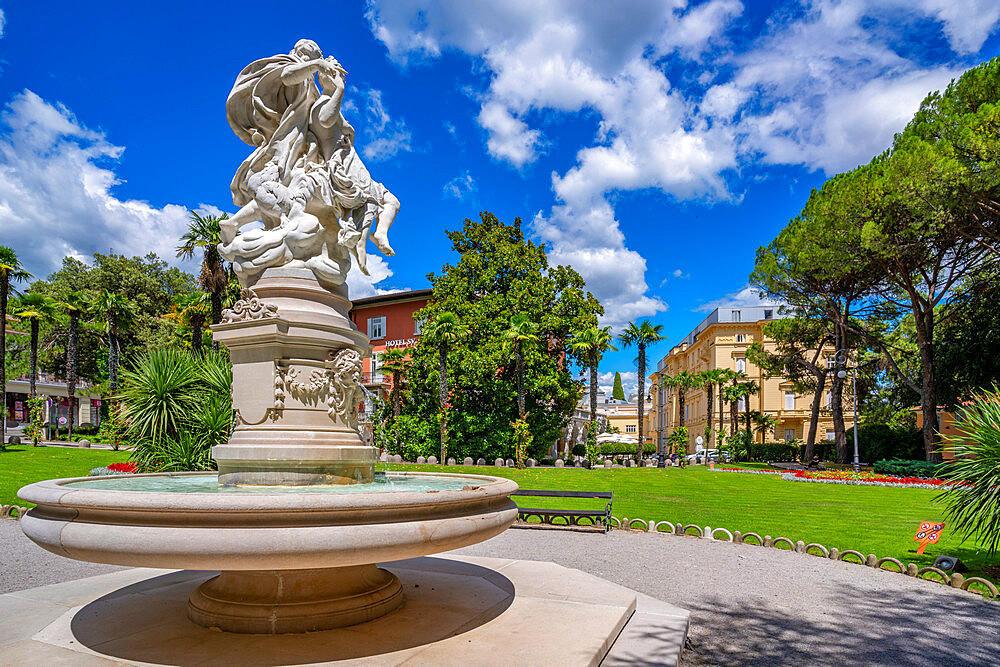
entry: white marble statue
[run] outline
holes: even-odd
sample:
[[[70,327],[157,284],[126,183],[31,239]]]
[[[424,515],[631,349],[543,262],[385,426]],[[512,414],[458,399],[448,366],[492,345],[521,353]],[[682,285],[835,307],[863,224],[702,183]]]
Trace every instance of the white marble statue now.
[[[231,185],[234,203],[242,208],[222,225],[221,254],[231,262],[244,287],[252,285],[267,267],[308,267],[323,285],[336,286],[344,283],[352,255],[359,269],[367,274],[366,240],[370,233],[375,246],[386,255],[394,255],[386,235],[401,204],[381,183],[374,181],[354,148],[355,130],[344,117],[341,109],[347,72],[333,56],[324,58],[320,48],[312,40],[300,40],[290,53],[254,61],[240,73],[227,100],[227,118],[236,135],[255,148],[238,169]],[[241,228],[257,221],[263,224],[239,234]]]

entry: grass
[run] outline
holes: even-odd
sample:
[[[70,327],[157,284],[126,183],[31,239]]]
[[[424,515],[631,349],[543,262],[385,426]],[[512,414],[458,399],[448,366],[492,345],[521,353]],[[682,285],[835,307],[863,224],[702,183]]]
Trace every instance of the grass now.
[[[938,545],[929,545],[923,555],[916,555],[918,543],[911,540],[921,521],[946,521],[942,505],[934,501],[937,490],[785,482],[779,476],[710,472],[704,466],[659,469],[647,468],[610,469],[550,468],[506,469],[506,468],[447,467],[447,472],[482,473],[510,478],[526,489],[614,491],[613,514],[617,516],[723,528],[818,543],[843,550],[850,549],[882,557],[889,556],[921,566],[932,565],[936,554],[958,556],[970,569],[968,576],[988,576],[982,569],[997,562],[988,560],[971,540],[963,543],[961,536],[945,527]],[[533,498],[514,498],[533,507],[596,508],[600,501]],[[440,466],[402,465],[392,465],[392,469],[442,471]]]
[[[47,479],[67,477],[86,476],[91,469],[128,459],[129,452],[69,447],[34,447],[30,445],[8,446],[5,451],[0,451],[0,504],[31,506],[16,497],[17,490],[28,484]]]

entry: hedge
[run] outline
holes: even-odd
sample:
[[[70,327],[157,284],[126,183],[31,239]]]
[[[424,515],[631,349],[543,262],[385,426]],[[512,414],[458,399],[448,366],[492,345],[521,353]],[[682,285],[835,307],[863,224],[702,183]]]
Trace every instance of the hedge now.
[[[892,460],[883,460],[877,461],[874,465],[874,472],[902,477],[936,478],[940,473],[938,464],[920,460],[908,460],[894,459]]]

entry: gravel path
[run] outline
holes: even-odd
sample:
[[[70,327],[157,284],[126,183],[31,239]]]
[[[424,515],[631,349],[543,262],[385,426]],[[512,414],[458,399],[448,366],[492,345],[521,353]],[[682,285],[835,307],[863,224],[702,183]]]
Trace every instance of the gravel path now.
[[[614,531],[606,535],[555,530],[511,529],[490,541],[457,551],[471,555],[552,561],[597,575],[689,610],[692,614],[690,638],[694,649],[685,652],[685,665],[994,665],[1000,663],[1000,604],[941,585],[855,565],[771,549],[692,538]],[[26,539],[14,520],[0,520],[0,593],[104,573],[122,568],[77,562],[48,553]]]

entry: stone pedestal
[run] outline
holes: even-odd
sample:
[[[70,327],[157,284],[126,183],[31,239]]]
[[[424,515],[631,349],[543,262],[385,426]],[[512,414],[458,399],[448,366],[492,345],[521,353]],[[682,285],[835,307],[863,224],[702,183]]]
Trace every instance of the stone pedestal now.
[[[332,292],[319,284],[308,269],[268,269],[212,330],[214,338],[228,347],[233,365],[233,405],[236,412],[236,426],[228,442],[213,448],[212,456],[218,462],[220,483],[242,485],[293,485],[366,483],[371,481],[378,450],[364,444],[356,430],[357,411],[363,397],[357,382],[361,369],[361,358],[371,350],[366,336],[357,330],[347,316],[351,307],[345,285]]]
[[[398,578],[390,572],[370,564],[361,566],[307,570],[233,571],[223,572],[202,584],[192,592],[188,602],[188,617],[200,626],[231,632],[249,634],[278,634],[312,632],[348,626],[370,621],[397,609],[403,602],[402,588]]]

